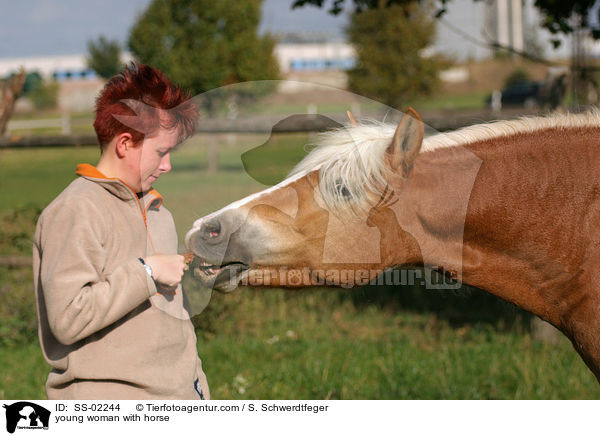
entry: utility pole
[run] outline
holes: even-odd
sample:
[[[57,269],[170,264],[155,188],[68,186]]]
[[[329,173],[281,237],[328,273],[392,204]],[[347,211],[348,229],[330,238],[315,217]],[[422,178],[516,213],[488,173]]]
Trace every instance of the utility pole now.
[[[588,103],[588,87],[591,83],[589,81],[590,77],[586,67],[587,59],[584,42],[586,35],[586,31],[582,25],[582,16],[576,13],[573,19],[572,46],[571,57],[571,69],[572,107],[577,109]]]

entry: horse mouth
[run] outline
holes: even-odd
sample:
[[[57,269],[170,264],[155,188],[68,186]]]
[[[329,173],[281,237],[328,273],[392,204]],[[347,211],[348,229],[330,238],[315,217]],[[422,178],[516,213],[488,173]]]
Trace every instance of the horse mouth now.
[[[249,266],[242,262],[232,262],[220,265],[213,264],[200,260],[193,270],[194,276],[205,286],[221,292],[230,292],[236,289],[240,281],[248,271]]]

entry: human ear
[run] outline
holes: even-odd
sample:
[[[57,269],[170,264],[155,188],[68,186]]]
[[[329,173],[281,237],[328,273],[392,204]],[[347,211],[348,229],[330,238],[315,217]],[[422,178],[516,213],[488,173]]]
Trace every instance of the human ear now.
[[[129,149],[133,147],[134,144],[132,136],[130,133],[122,133],[117,135],[116,142],[115,146],[117,155],[119,158],[123,158],[126,154]]]

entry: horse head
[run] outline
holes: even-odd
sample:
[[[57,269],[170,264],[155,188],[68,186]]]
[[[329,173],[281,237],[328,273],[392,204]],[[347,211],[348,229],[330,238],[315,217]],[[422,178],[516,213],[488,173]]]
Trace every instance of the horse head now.
[[[270,188],[231,204],[218,211],[197,220],[186,236],[186,246],[200,259],[194,273],[198,279],[217,290],[232,291],[241,283],[259,286],[303,287],[320,285],[351,286],[368,283],[387,267],[420,261],[419,247],[409,233],[400,228],[397,213],[392,208],[399,200],[403,186],[419,153],[424,135],[424,125],[417,112],[410,108],[396,127],[385,125],[360,126],[350,114],[350,125],[324,134],[320,145],[301,161],[286,180]]]

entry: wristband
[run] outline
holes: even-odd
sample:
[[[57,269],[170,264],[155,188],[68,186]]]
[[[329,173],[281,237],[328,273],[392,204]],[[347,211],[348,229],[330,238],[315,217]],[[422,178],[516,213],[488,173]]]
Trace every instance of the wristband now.
[[[139,261],[141,262],[145,269],[148,275],[154,280],[153,276],[153,272],[151,267],[147,264],[146,264],[144,260],[140,256]]]

